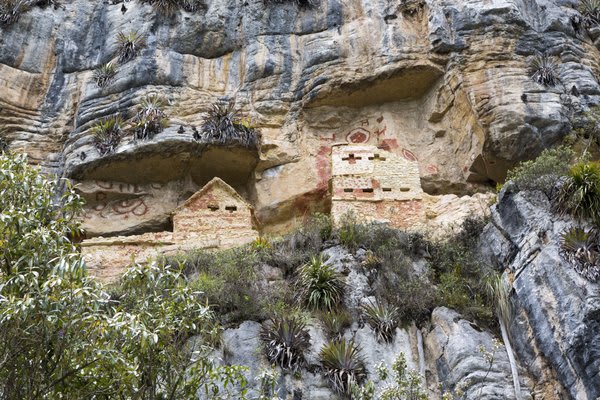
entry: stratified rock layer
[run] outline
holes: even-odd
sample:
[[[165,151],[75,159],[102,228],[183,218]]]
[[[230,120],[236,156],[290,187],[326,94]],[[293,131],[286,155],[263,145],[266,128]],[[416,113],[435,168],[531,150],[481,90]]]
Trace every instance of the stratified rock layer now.
[[[569,115],[598,101],[598,50],[584,32],[577,32],[570,19],[576,13],[573,1],[521,0],[426,0],[416,10],[388,0],[321,0],[316,7],[300,8],[292,2],[269,5],[262,1],[213,0],[203,13],[176,12],[172,17],[161,16],[149,5],[136,0],[125,2],[127,11],[121,12],[121,4],[100,1],[72,0],[53,7],[31,9],[12,25],[0,27],[0,123],[12,148],[27,151],[35,162],[83,181],[109,181],[145,184],[190,181],[198,188],[218,175],[254,204],[258,221],[273,232],[285,229],[299,216],[328,208],[329,156],[332,143],[359,141],[381,147],[418,162],[423,189],[430,194],[466,193],[503,178],[508,167],[558,141],[569,128]],[[148,143],[124,141],[115,154],[101,158],[91,142],[90,127],[101,118],[121,112],[132,116],[143,95],[158,94],[170,103],[164,110],[171,118],[171,126]],[[257,155],[226,147],[212,155],[193,140],[193,129],[200,127],[203,115],[215,101],[234,99],[250,123],[263,131],[263,143]],[[113,82],[103,89],[95,86],[93,70],[108,61],[116,62],[116,36],[133,29],[145,37],[147,45],[136,58],[120,66]],[[559,57],[561,85],[547,88],[529,80],[528,57],[541,51]]]
[[[512,280],[512,298],[516,312],[510,328],[514,346],[522,362],[527,366],[536,383],[536,393],[543,399],[564,398],[563,389],[572,399],[585,400],[596,399],[600,394],[600,285],[586,280],[559,253],[560,234],[575,224],[574,220],[559,218],[553,214],[548,199],[542,193],[510,192],[513,188],[509,187],[502,191],[497,205],[492,208],[492,223],[488,225],[483,236],[483,243],[489,257],[499,268],[507,268]],[[562,386],[551,384],[556,379]]]

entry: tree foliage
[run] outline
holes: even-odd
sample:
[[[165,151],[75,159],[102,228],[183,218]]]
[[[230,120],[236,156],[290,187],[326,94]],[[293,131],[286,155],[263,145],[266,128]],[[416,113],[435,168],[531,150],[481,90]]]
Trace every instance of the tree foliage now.
[[[187,286],[180,269],[172,266],[137,266],[128,271],[116,291],[124,294],[110,296],[101,286],[88,276],[85,265],[73,240],[79,235],[79,225],[75,217],[81,211],[82,199],[67,185],[63,195],[57,196],[60,182],[41,175],[38,170],[28,165],[26,156],[15,156],[9,153],[0,155],[0,398],[7,399],[191,399],[203,391],[210,398],[244,398],[245,378],[241,367],[225,367],[214,365],[206,355],[213,350],[205,339],[213,328],[211,311],[197,299],[199,294]]]

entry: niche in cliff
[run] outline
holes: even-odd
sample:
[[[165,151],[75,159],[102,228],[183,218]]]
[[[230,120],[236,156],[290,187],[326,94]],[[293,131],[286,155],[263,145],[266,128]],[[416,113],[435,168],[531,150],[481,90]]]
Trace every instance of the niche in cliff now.
[[[309,101],[306,107],[335,106],[354,107],[356,108],[405,100],[423,98],[443,75],[443,70],[437,65],[422,63],[405,68],[401,67],[387,70],[378,74],[371,74],[365,79],[361,79],[361,71],[348,71],[359,78],[349,80],[347,75],[343,77],[343,83],[333,79],[321,85],[318,81],[313,83],[313,88],[308,95]]]

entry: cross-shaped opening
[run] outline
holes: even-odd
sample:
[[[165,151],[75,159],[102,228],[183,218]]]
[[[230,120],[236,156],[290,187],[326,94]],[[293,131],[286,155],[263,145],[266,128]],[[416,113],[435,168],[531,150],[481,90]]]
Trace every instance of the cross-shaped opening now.
[[[208,207],[211,211],[217,211],[219,208],[219,206],[214,204],[209,204]]]
[[[343,157],[342,159],[343,161],[347,161],[351,164],[355,164],[357,160],[361,160],[363,158],[359,156],[355,156],[354,154],[349,154],[348,157]]]

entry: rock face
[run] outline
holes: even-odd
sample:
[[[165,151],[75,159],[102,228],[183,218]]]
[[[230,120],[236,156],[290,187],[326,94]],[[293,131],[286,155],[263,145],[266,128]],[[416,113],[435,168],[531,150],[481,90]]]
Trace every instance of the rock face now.
[[[482,241],[489,258],[500,268],[506,268],[512,279],[512,298],[515,311],[514,319],[510,327],[513,344],[520,359],[527,366],[536,384],[535,393],[542,398],[596,399],[600,394],[600,285],[588,281],[579,275],[559,253],[559,239],[562,232],[576,223],[572,220],[559,218],[551,213],[548,199],[541,192],[531,193],[513,193],[510,186],[501,192],[497,206],[492,207],[492,223],[488,225]],[[551,383],[556,379],[563,387]]]
[[[330,152],[332,144],[361,141],[418,161],[422,188],[430,194],[464,194],[503,178],[508,167],[559,140],[568,128],[568,115],[599,100],[597,49],[585,33],[576,32],[570,17],[577,14],[571,0],[436,0],[401,2],[382,0],[322,0],[313,8],[300,8],[290,1],[272,5],[262,0],[218,0],[207,2],[207,10],[198,13],[178,12],[170,17],[161,16],[149,5],[136,0],[126,1],[126,11],[111,2],[77,0],[58,2],[57,7],[33,8],[13,24],[0,26],[0,123],[11,148],[27,151],[34,162],[88,184],[95,181],[199,188],[218,175],[254,205],[257,219],[269,231],[281,231],[306,212],[329,210]],[[143,96],[155,93],[169,101],[164,110],[172,124],[150,141],[133,142],[126,136],[114,154],[102,156],[94,148],[90,128],[104,117],[124,112],[130,119]],[[207,146],[194,140],[193,129],[201,125],[204,113],[218,100],[234,100],[248,122],[261,130],[263,138],[260,151],[233,146]],[[119,66],[113,83],[99,89],[92,78],[94,69],[108,61],[116,62],[116,34],[136,30],[145,37],[146,45],[137,57]],[[561,85],[546,88],[528,79],[528,57],[541,51],[559,57]],[[159,229],[168,220],[148,218],[127,230]],[[161,196],[173,201],[166,190]],[[97,188],[90,198],[103,191]]]

